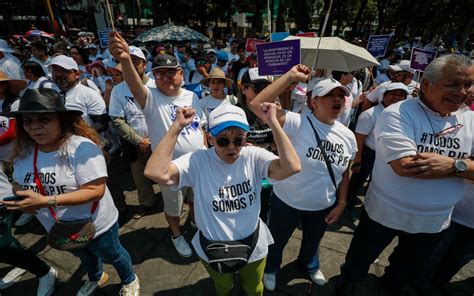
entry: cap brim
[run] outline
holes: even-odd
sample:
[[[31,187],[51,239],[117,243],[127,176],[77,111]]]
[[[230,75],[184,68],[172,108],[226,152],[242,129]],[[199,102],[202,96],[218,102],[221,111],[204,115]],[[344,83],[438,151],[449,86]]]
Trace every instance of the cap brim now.
[[[64,113],[68,114],[72,116],[80,116],[84,113],[83,112],[78,110],[63,110],[59,111],[49,110],[20,110],[22,111],[2,112],[1,111],[0,116],[11,117],[17,117],[23,114],[28,113]]]
[[[212,128],[209,131],[213,137],[215,137],[221,133],[221,132],[227,128],[232,127],[237,127],[242,129],[247,132],[249,131],[249,126],[241,122],[237,121],[225,121],[227,122],[223,122]]]
[[[322,97],[327,95],[328,93],[337,88],[343,89],[345,96],[350,96],[351,93],[349,89],[346,87],[342,85],[339,86],[336,86],[326,91],[327,92],[317,94],[315,93],[312,94],[312,98],[318,97]]]
[[[180,67],[180,65],[176,65],[178,66],[156,66],[151,68],[151,71],[159,69],[175,69]]]
[[[49,67],[54,66],[58,66],[66,70],[74,70],[78,71],[78,69],[74,68],[68,68],[63,65],[56,63],[51,63],[49,66]]]

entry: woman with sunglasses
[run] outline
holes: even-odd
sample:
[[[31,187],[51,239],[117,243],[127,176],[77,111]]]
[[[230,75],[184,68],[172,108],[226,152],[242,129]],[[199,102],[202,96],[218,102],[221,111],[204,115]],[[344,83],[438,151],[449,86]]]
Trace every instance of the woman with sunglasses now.
[[[277,116],[279,122],[293,143],[302,163],[302,171],[284,180],[276,182],[273,187],[273,192],[269,222],[269,227],[276,243],[270,247],[267,264],[263,281],[266,289],[271,291],[276,288],[276,275],[280,268],[283,250],[296,227],[301,223],[303,227],[303,238],[299,252],[298,261],[300,268],[309,274],[311,281],[318,285],[323,285],[327,282],[320,268],[318,251],[319,245],[328,225],[336,222],[342,214],[346,204],[346,198],[349,181],[349,172],[350,164],[356,153],[357,147],[354,134],[346,127],[337,120],[343,110],[345,102],[345,96],[349,96],[349,89],[333,79],[325,79],[317,83],[312,89],[312,94],[308,101],[308,109],[301,114],[283,110],[279,110]],[[310,75],[310,69],[302,65],[297,65],[262,91],[250,102],[250,106],[260,118],[264,116],[258,107],[261,103],[274,101],[280,93],[292,83],[309,81]]]
[[[73,248],[65,248],[80,259],[82,265],[88,273],[88,279],[77,293],[78,296],[93,295],[95,291],[106,284],[108,276],[103,269],[103,262],[108,262],[115,267],[122,282],[121,295],[134,296],[140,295],[138,278],[134,273],[130,256],[120,243],[118,235],[118,212],[114,205],[111,195],[106,186],[107,172],[105,160],[101,150],[99,136],[81,117],[81,111],[67,110],[58,93],[50,89],[26,90],[20,101],[18,110],[7,114],[17,119],[16,131],[17,135],[13,153],[14,169],[13,179],[24,189],[14,192],[21,200],[3,202],[8,210],[19,210],[36,213],[36,216],[48,233],[48,240],[51,246],[53,232],[64,221],[91,221],[95,230],[92,238],[85,237],[86,244]],[[54,246],[60,250],[62,244],[72,244],[84,241],[83,235],[79,240],[58,231]]]
[[[191,108],[178,108],[176,119],[153,153],[145,170],[145,175],[158,183],[178,189],[184,186],[190,186],[194,189],[195,219],[199,230],[192,242],[197,253],[214,282],[218,295],[228,295],[232,289],[234,272],[238,271],[243,288],[248,295],[263,295],[262,280],[268,246],[273,240],[265,224],[259,220],[261,179],[268,178],[280,180],[288,177],[300,171],[300,162],[292,145],[280,126],[276,118],[276,105],[265,103],[260,106],[262,117],[272,129],[279,154],[279,157],[263,149],[252,146],[245,146],[249,126],[244,112],[241,108],[228,104],[222,104],[211,112],[208,121],[208,138],[213,148],[200,150],[186,154],[172,161],[173,149],[182,130],[191,123],[195,115],[195,110]],[[216,260],[209,247],[212,242],[232,246],[236,241],[241,245],[247,241],[244,262],[234,269],[225,269],[227,265]],[[235,246],[226,250],[232,253]]]

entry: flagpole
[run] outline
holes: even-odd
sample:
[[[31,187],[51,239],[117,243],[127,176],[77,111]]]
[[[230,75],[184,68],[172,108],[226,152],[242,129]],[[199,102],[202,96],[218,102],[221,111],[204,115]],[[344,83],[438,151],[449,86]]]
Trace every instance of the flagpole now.
[[[317,65],[319,57],[319,49],[322,37],[323,37],[326,29],[327,24],[330,14],[332,8],[333,0],[331,0],[330,3],[325,19],[321,33],[321,36],[319,36],[319,39],[317,47],[314,61],[312,65],[312,69],[316,69],[315,68]]]

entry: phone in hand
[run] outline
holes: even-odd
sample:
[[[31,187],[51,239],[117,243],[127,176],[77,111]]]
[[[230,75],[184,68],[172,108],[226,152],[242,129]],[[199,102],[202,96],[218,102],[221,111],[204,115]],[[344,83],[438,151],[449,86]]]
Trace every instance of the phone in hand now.
[[[10,196],[3,198],[3,201],[20,201],[24,199],[24,197],[15,195],[11,196]]]

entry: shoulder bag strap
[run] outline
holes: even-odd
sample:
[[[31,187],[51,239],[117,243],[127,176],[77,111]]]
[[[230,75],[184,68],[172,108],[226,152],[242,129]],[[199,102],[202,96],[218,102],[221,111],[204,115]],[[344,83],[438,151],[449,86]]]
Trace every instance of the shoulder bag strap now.
[[[47,195],[41,182],[39,176],[39,174],[36,163],[37,165],[38,152],[39,148],[38,145],[35,145],[34,154],[33,166],[34,172],[34,181],[41,195],[45,196]],[[91,208],[91,215],[94,214],[98,206],[98,201],[94,201]],[[58,221],[57,216],[55,212],[52,207],[48,207],[49,210],[51,215],[55,220],[56,222]]]
[[[318,145],[319,148],[322,154],[324,159],[331,178],[333,184],[336,190],[336,196],[338,188],[336,184],[334,173],[328,159],[327,153],[326,155],[324,148],[322,146],[322,142],[309,116],[306,116],[312,128],[316,138]]]

